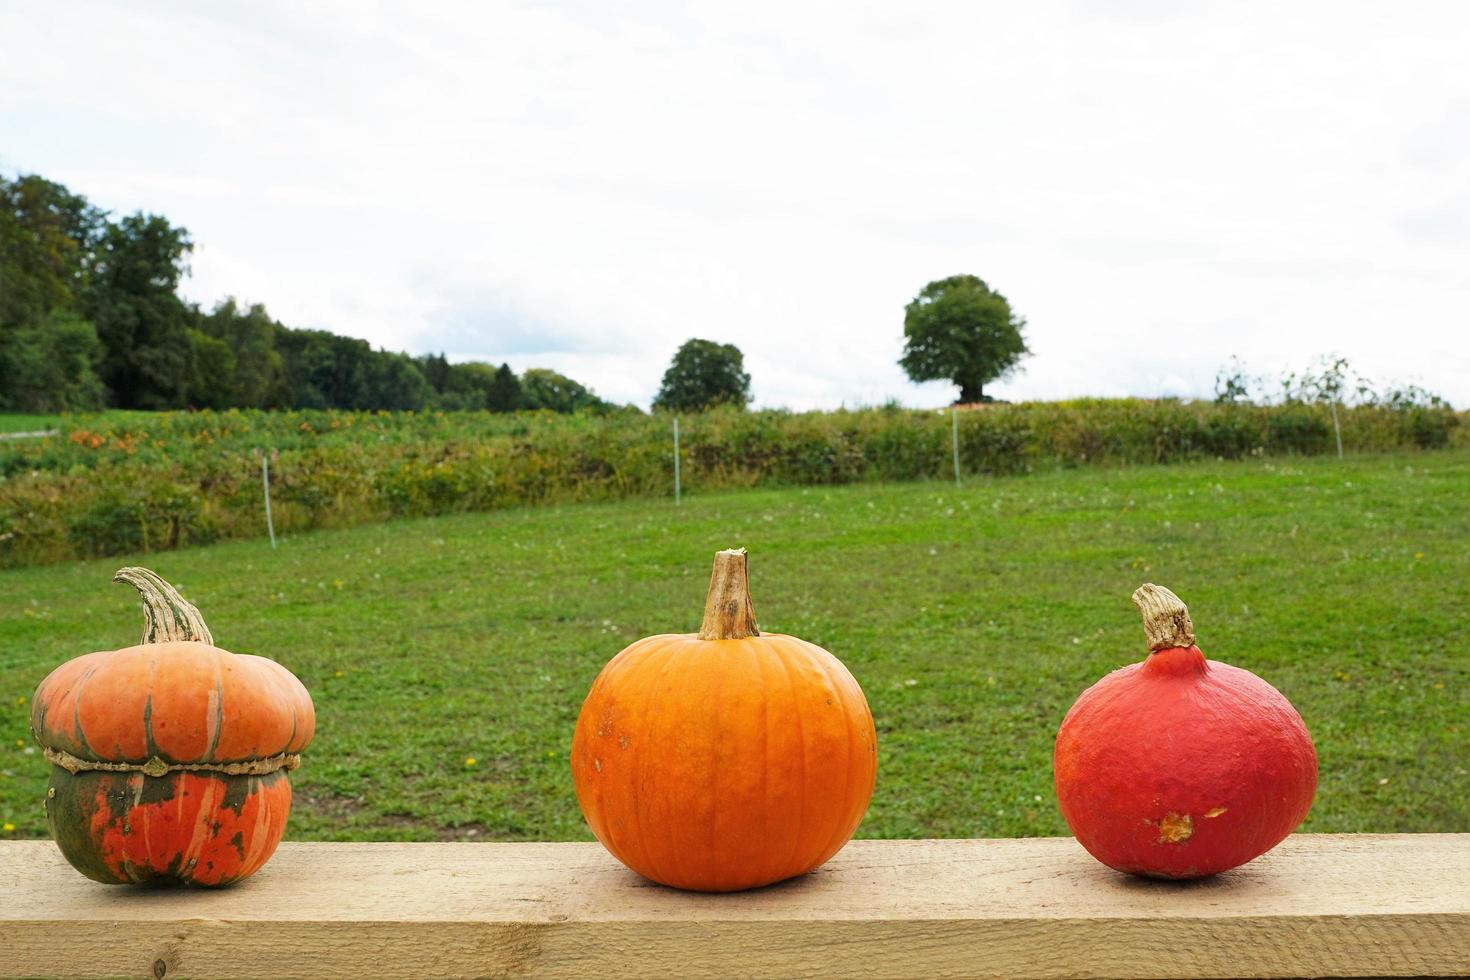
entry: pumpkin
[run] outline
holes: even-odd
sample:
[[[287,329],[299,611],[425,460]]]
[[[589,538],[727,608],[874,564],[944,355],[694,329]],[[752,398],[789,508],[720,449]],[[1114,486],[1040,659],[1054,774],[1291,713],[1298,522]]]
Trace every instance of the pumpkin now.
[[[216,647],[200,613],[169,584],[146,568],[123,568],[114,580],[135,586],[143,600],[146,624],[142,645],[88,654],[61,665],[41,682],[33,699],[31,727],[52,767],[45,805],[50,829],[65,858],[84,875],[105,883],[177,882],[205,886],[226,885],[256,872],[274,852],[284,832],[292,798],[288,775],[314,734],[315,718],[311,698],[299,680],[283,666],[263,657],[234,654]]]
[[[1168,589],[1145,583],[1132,597],[1141,612],[1150,653],[1145,661],[1111,672],[1082,694],[1065,717],[1055,742],[1054,781],[1062,815],[1082,846],[1104,864],[1119,871],[1162,878],[1198,878],[1237,867],[1267,852],[1300,825],[1310,809],[1317,783],[1317,760],[1312,740],[1297,710],[1275,688],[1249,671],[1205,658],[1198,646],[1186,605]]]
[[[840,661],[822,648],[792,636],[759,632],[749,593],[744,549],[717,553],[700,633],[656,635],[637,641],[613,658],[598,675],[581,709],[572,743],[571,765],[578,802],[593,833],[619,861],[648,879],[678,888],[721,893],[760,886],[810,872],[831,858],[851,837],[869,806],[876,774],[876,730],[861,687]]]

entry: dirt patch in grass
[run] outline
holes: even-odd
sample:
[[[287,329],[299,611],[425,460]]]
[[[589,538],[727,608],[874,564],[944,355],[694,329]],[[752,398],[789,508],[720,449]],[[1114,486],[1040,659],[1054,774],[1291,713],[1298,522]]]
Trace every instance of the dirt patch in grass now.
[[[292,804],[294,808],[304,810],[324,820],[340,823],[344,823],[354,816],[364,812],[368,809],[364,796],[353,797],[327,793],[328,794],[311,795],[296,791],[293,797]]]

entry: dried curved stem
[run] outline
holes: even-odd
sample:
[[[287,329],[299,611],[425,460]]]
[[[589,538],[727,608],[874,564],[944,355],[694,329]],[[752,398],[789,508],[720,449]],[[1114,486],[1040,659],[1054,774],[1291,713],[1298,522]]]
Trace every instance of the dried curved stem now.
[[[1191,619],[1186,606],[1174,593],[1163,587],[1152,584],[1144,584],[1132,595],[1132,601],[1141,613],[1150,652],[1175,648],[1187,648],[1195,645],[1195,636]]]
[[[749,593],[747,571],[747,554],[744,548],[719,551],[716,555],[702,625],[697,637],[702,640],[739,639],[760,635]]]
[[[145,628],[142,643],[147,644],[176,641],[195,641],[213,645],[213,638],[198,609],[183,598],[175,588],[151,570],[140,567],[124,567],[115,574],[113,581],[131,585],[139,592],[144,606]]]

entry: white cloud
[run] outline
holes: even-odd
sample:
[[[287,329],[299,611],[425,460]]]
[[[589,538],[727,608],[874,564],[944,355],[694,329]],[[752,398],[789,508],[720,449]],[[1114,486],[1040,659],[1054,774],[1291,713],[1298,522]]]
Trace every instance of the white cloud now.
[[[144,4],[14,4],[0,12],[8,56],[0,66],[0,168],[43,171],[112,208],[157,210],[189,228],[200,245],[188,294],[207,303],[229,292],[264,303],[283,321],[367,337],[384,346],[557,367],[617,400],[648,401],[675,346],[692,335],[737,343],[746,353],[759,402],[804,407],[900,400],[939,405],[953,389],[908,384],[897,366],[903,304],[930,278],[973,271],[1004,292],[1027,319],[1034,358],[996,393],[1015,398],[1099,394],[1209,394],[1215,371],[1231,354],[1272,373],[1339,350],[1371,376],[1411,380],[1470,403],[1470,125],[1470,13],[1461,5],[1110,3],[856,5],[844,4],[363,4],[173,7]]]

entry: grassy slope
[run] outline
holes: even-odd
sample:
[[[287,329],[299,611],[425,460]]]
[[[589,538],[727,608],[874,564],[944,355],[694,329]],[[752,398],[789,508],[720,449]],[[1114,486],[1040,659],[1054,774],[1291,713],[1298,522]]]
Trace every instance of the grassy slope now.
[[[880,729],[880,779],[863,836],[996,836],[1064,833],[1050,790],[1051,736],[1073,697],[1105,671],[1143,656],[1141,631],[1127,596],[1144,579],[1170,585],[1190,603],[1205,653],[1259,672],[1294,700],[1317,739],[1323,774],[1309,830],[1324,831],[1470,831],[1470,505],[1470,453],[1448,453],[1075,471],[973,481],[961,491],[939,484],[796,489],[695,497],[678,510],[663,501],[507,511],[320,533],[285,541],[277,554],[257,541],[154,556],[153,564],[202,606],[221,644],[282,659],[315,692],[320,735],[298,774],[294,838],[585,838],[566,767],[571,730],[583,694],[602,663],[640,635],[696,627],[713,550],[739,544],[752,549],[753,592],[763,628],[805,636],[841,656],[866,689]],[[141,619],[128,592],[107,582],[116,560],[0,573],[0,817],[18,835],[43,835],[44,762],[28,747],[25,700],[49,667],[81,652],[136,641]]]
[[[0,432],[19,432],[46,431],[62,427],[79,417],[74,415],[15,413],[0,412]],[[119,409],[109,409],[86,416],[97,424],[106,423],[115,424],[122,424],[156,417],[158,413]]]
[[[60,416],[50,415],[20,414],[0,412],[0,433],[19,432],[44,431],[56,428],[62,421]]]

